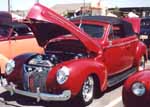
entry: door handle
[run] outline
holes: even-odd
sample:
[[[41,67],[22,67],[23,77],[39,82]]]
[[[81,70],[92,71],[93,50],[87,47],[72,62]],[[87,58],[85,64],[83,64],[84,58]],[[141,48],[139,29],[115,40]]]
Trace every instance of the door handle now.
[[[126,49],[130,49],[130,45],[128,45],[127,44]]]

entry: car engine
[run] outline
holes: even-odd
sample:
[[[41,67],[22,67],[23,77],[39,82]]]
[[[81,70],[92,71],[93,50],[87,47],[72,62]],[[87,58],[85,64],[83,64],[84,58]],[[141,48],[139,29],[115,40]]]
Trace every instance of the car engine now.
[[[66,61],[83,58],[89,57],[89,55],[87,53],[85,48],[83,48],[83,46],[75,41],[69,42],[71,41],[64,41],[60,42],[56,42],[49,44],[48,45],[45,50],[45,54],[38,54],[34,56],[31,57],[25,65],[24,63],[24,89],[26,90],[30,90],[34,92],[36,92],[36,88],[39,87],[40,87],[40,91],[45,92],[46,90],[46,78],[48,74],[52,68],[53,67],[57,64],[62,63],[65,61]]]

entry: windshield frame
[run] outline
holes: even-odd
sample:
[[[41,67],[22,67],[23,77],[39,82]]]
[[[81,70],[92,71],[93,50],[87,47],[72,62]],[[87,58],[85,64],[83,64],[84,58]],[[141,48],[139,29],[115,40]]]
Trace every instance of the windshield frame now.
[[[89,34],[86,32],[84,33],[86,33],[92,38],[96,39],[100,39],[104,38],[104,37],[107,27],[108,24],[103,22],[95,21],[84,20],[83,19],[81,24],[80,22],[82,21],[79,20],[77,20],[73,21],[75,20],[71,21],[76,25],[85,24],[99,26],[103,26],[104,31],[103,29],[103,35],[102,36],[98,38],[99,37],[94,37]],[[83,31],[84,31],[84,30],[83,29]]]

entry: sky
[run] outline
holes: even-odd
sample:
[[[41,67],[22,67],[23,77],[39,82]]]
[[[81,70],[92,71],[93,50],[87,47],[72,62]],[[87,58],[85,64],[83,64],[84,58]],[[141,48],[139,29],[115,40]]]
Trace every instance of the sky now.
[[[132,6],[135,7],[150,7],[150,0],[39,0],[40,3],[48,7],[51,7],[55,5],[56,4],[60,4],[75,3],[83,3],[85,1],[87,3],[89,3],[95,1],[103,1],[103,2],[106,6],[107,7],[132,7]],[[37,0],[10,0],[11,2],[11,10],[29,10]],[[0,0],[0,11],[7,11],[8,9],[8,0]]]
[[[11,10],[29,10],[37,0],[10,0],[11,4]],[[85,1],[83,0],[39,0],[40,3],[46,6],[51,7],[56,4],[60,4],[71,3],[81,3]],[[7,11],[8,9],[8,0],[0,0],[0,11]],[[91,0],[84,0],[89,3]]]

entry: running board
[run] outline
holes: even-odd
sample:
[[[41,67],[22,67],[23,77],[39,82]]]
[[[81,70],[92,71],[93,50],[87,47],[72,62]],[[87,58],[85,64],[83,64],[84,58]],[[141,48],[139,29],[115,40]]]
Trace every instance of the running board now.
[[[111,87],[115,85],[124,80],[137,71],[136,67],[133,67],[125,71],[124,72],[117,75],[116,75],[109,77],[108,82],[108,87]]]

